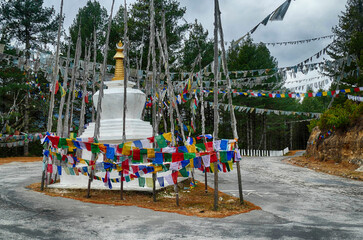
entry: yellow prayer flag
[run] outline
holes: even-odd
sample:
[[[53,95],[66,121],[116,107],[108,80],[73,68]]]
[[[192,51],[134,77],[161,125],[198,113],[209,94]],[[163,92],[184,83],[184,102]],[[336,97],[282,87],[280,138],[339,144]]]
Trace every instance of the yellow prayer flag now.
[[[194,168],[194,159],[190,159],[190,163],[189,166],[190,168]]]
[[[129,142],[125,143],[122,149],[122,155],[130,156],[131,154],[131,146],[132,142]]]
[[[346,93],[350,93],[351,91],[351,89],[345,89],[345,90]]]
[[[281,98],[285,98],[285,94],[281,94]]]
[[[211,163],[210,166],[211,169],[214,174],[214,163]]]
[[[233,161],[229,161],[226,163],[228,163],[231,171],[233,170]]]
[[[154,149],[150,148],[148,148],[147,151],[147,157],[150,158],[155,158],[155,153]]]
[[[167,141],[171,142],[172,140],[172,135],[170,131],[169,133],[165,133],[162,135]]]
[[[194,145],[189,145],[185,147],[187,148],[189,153],[196,153],[197,151],[196,150],[196,146]]]
[[[154,166],[154,173],[159,172],[163,170],[162,166]]]
[[[327,96],[327,92],[323,92],[322,94],[323,96]]]

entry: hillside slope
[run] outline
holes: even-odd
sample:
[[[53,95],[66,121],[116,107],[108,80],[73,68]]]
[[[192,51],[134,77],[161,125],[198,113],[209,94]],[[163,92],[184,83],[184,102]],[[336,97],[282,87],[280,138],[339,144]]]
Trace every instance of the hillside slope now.
[[[308,145],[306,151],[306,156],[315,158],[322,161],[333,160],[337,162],[347,162],[359,165],[359,166],[363,165],[363,117],[361,117],[358,122],[354,126],[349,128],[345,131],[340,130],[334,131],[330,136],[319,139],[319,135],[323,134],[319,128],[315,127],[312,132],[308,141]]]

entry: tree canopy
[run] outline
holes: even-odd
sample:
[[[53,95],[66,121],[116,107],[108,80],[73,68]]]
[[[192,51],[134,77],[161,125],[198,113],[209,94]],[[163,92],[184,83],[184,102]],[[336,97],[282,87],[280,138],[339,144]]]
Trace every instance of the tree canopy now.
[[[41,43],[47,44],[49,43],[53,43],[58,27],[57,17],[53,8],[43,7],[43,0],[34,1],[30,0],[15,0],[13,1],[2,1],[1,4],[1,17],[0,15],[1,24],[4,30],[2,34],[7,35],[2,38],[10,40],[16,40],[25,45],[26,50],[32,49],[37,49],[42,48]]]

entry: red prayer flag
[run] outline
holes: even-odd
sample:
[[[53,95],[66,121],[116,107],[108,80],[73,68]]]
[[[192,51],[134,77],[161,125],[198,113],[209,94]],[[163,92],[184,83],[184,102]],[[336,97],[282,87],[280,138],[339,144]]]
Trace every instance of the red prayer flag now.
[[[139,171],[139,167],[137,166],[131,166],[134,173],[137,173]]]
[[[174,162],[183,161],[184,159],[184,154],[182,153],[172,153],[172,162]]]
[[[133,152],[133,159],[137,161],[141,160],[140,159],[140,149],[134,149]]]
[[[359,92],[360,91],[359,87],[355,87],[357,88],[354,88],[354,92]]]
[[[59,137],[55,136],[48,136],[48,139],[51,141],[52,145],[54,148],[58,148],[59,139],[61,139]]]
[[[214,154],[211,154],[210,158],[210,162],[213,163],[218,161],[216,153],[212,153]]]
[[[47,168],[47,172],[50,173],[54,172],[53,171],[53,168],[52,164],[48,164]]]
[[[126,160],[122,162],[122,169],[125,170],[129,170],[129,162],[130,161]]]
[[[172,177],[174,184],[177,184],[178,172],[179,171],[176,171],[171,174],[172,176]]]
[[[87,150],[90,151],[91,151],[91,143],[84,143],[86,147]]]
[[[213,142],[207,142],[205,143],[206,151],[213,151]]]
[[[310,93],[308,93],[308,97],[313,97],[313,95],[310,91]]]

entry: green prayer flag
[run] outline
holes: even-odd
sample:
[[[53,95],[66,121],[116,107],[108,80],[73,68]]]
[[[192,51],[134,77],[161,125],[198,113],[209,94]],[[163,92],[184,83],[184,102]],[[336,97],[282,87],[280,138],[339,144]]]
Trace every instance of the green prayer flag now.
[[[144,187],[145,185],[145,178],[141,177],[138,178],[139,186],[140,187]]]
[[[190,159],[194,159],[196,156],[196,154],[194,153],[184,153],[184,160]]]
[[[97,144],[91,144],[91,152],[94,153],[99,153],[100,152],[99,145]]]
[[[66,138],[61,138],[59,139],[58,148],[68,148],[68,147],[67,143]]]
[[[227,152],[225,151],[220,151],[220,160],[222,163],[226,163],[228,161],[227,156]]]
[[[56,153],[57,159],[61,161],[62,159],[62,155],[58,153]]]
[[[126,182],[130,182],[131,181],[130,176],[125,176],[125,178]]]
[[[189,172],[185,169],[187,168],[183,168],[179,170],[179,171],[183,178],[184,177],[189,177]]]
[[[206,148],[204,143],[198,143],[197,145],[196,143],[196,148],[200,151],[206,151]]]
[[[164,156],[164,161],[167,162],[172,162],[172,154],[170,153],[165,153],[163,154]]]
[[[147,149],[140,149],[140,154],[145,154],[143,155],[147,154]]]
[[[159,136],[155,136],[155,141],[156,139],[159,148],[163,148],[167,147],[166,139],[161,135],[157,135]]]

